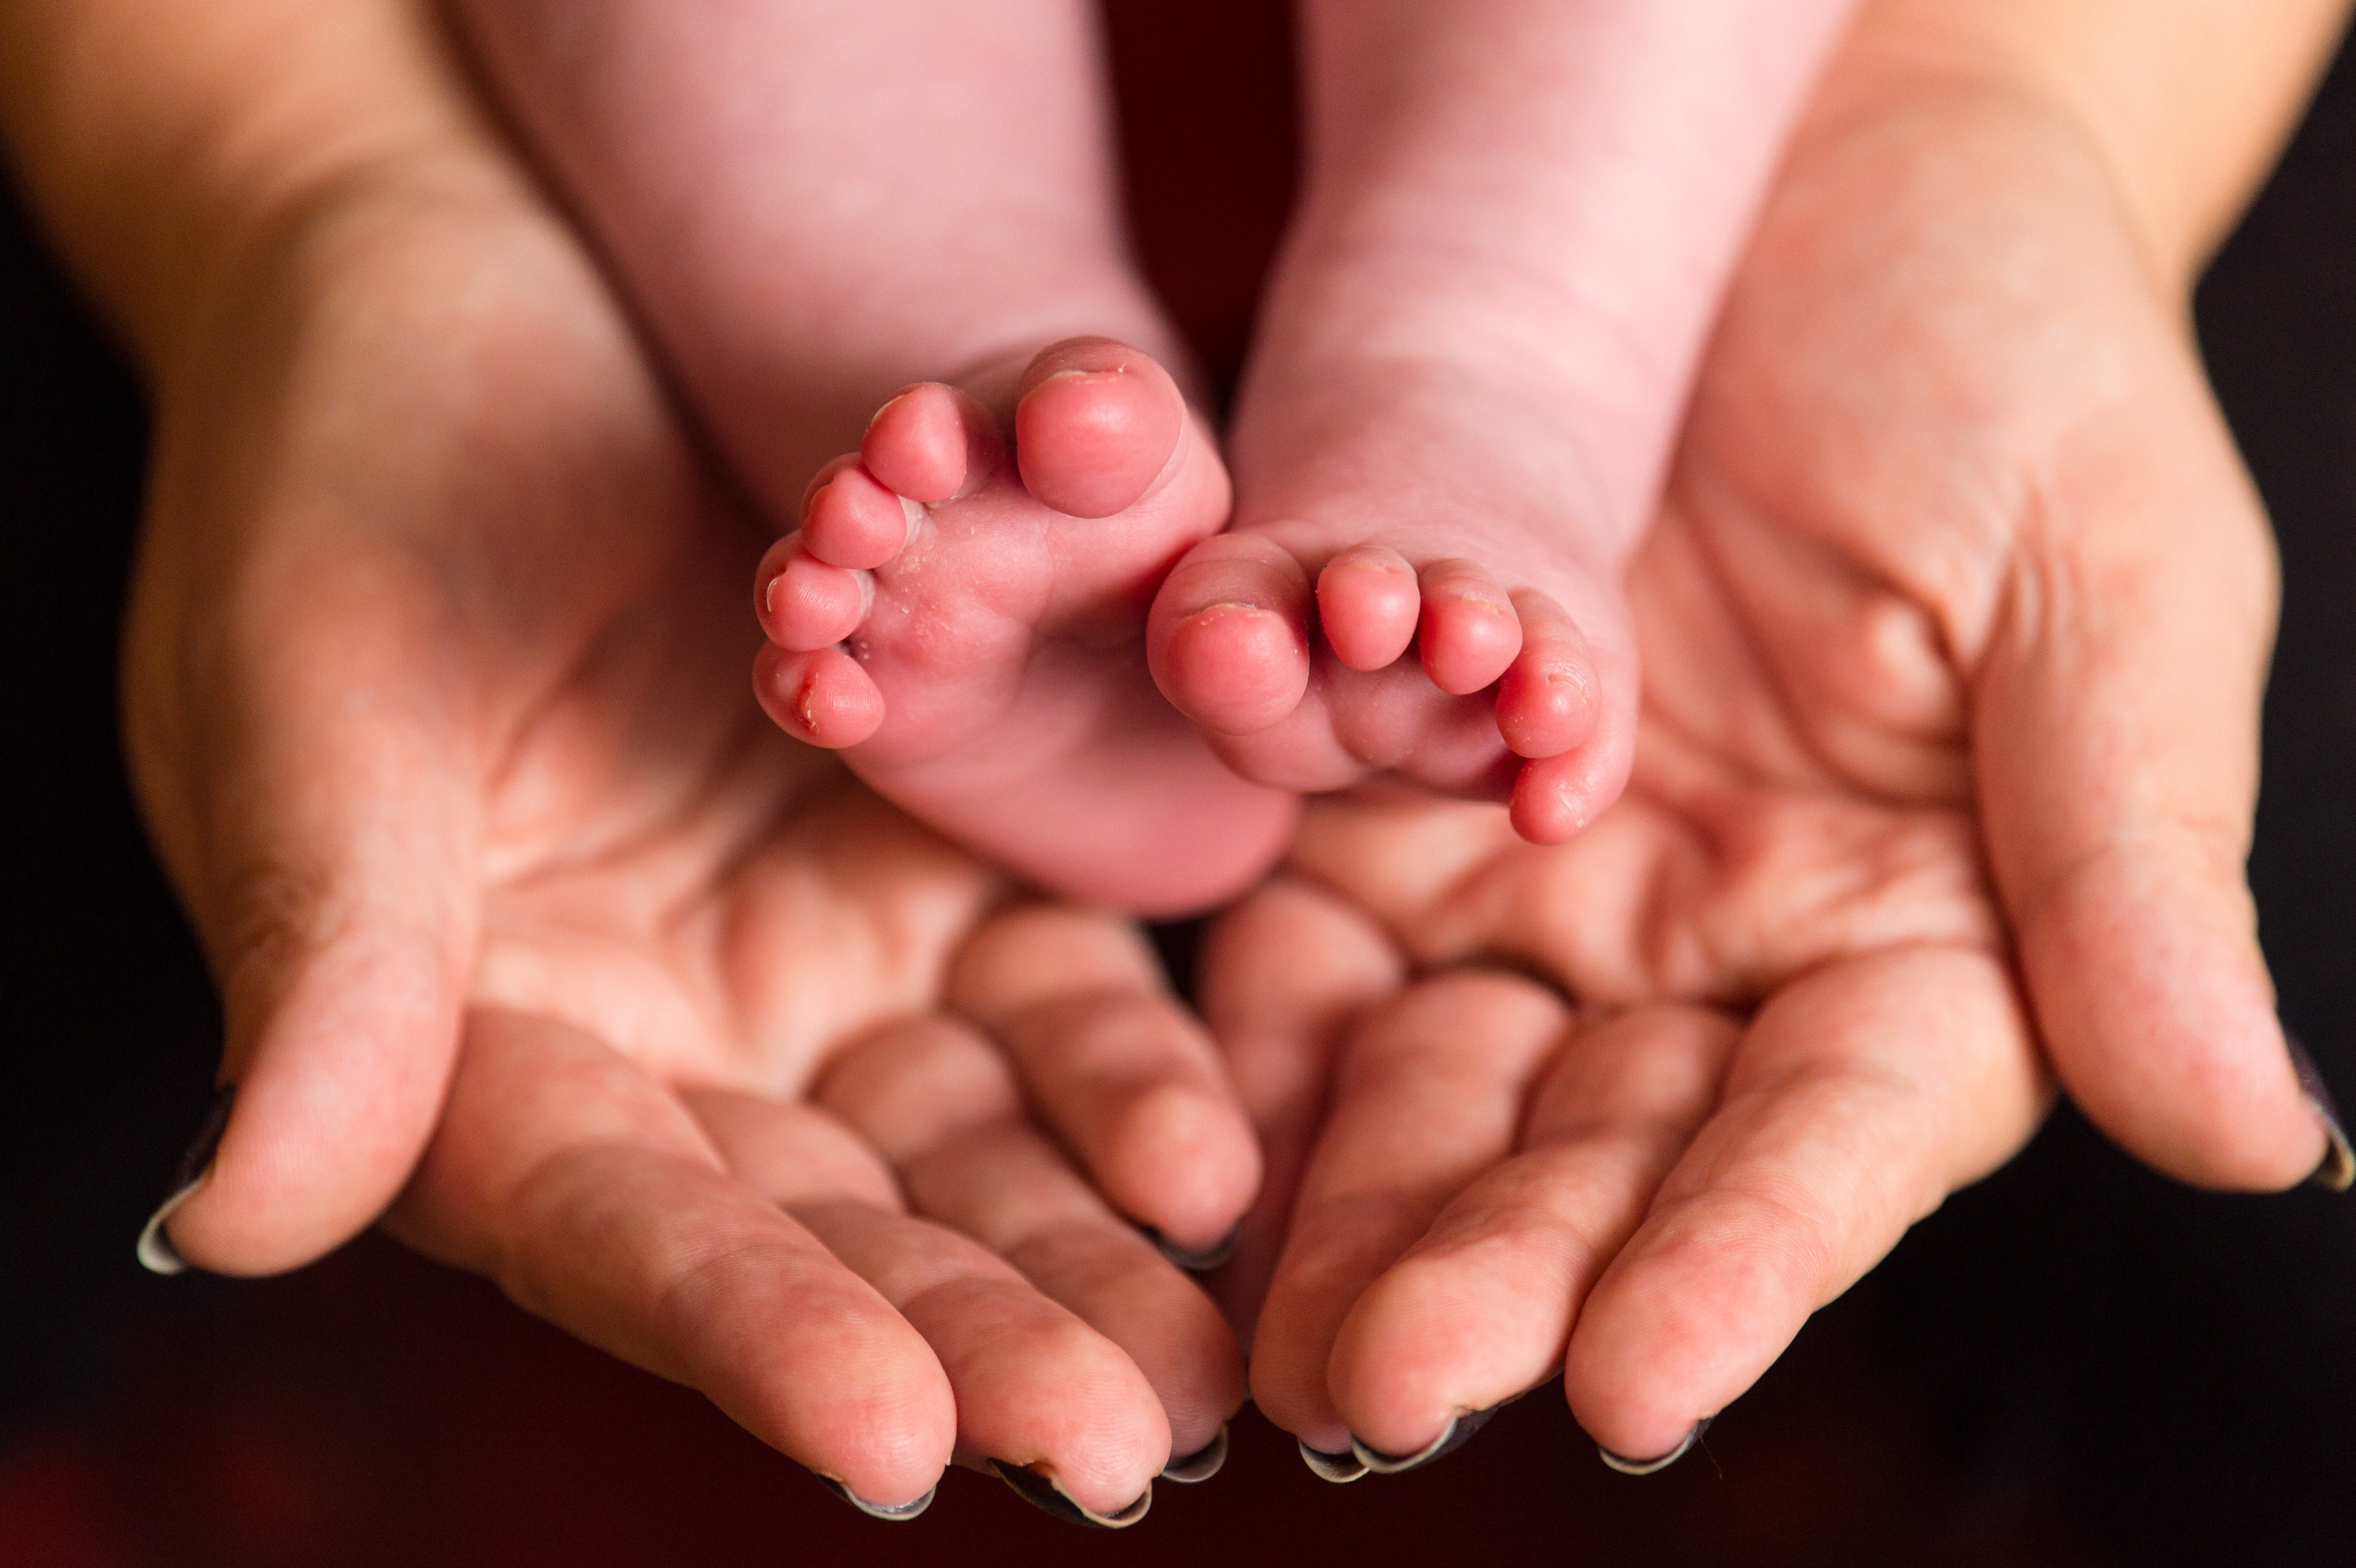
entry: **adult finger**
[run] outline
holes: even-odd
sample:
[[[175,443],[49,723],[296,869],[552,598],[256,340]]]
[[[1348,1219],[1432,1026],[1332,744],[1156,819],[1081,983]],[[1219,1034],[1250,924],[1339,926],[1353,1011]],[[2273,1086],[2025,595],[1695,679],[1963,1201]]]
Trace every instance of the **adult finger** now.
[[[1556,1377],[1586,1293],[1642,1219],[1656,1190],[1715,1103],[1739,1030],[1725,1015],[1691,1007],[1653,1007],[1577,1026],[1532,1096],[1516,1154],[1468,1186],[1353,1305],[1332,1350],[1328,1379],[1333,1401],[1357,1443],[1359,1460],[1387,1470],[1419,1462],[1463,1438],[1498,1404]]]
[[[2155,318],[2141,397],[2118,413],[2073,434],[2054,460],[2045,507],[2030,524],[1976,691],[1976,737],[1994,869],[2015,928],[2035,1009],[2059,1075],[2090,1117],[2136,1155],[2189,1181],[2229,1188],[2281,1188],[2321,1169],[2340,1186],[2356,1171],[2344,1141],[2303,1092],[2277,1018],[2244,868],[2256,791],[2258,717],[2276,603],[2275,564],[2260,507],[2179,335]]]
[[[1222,1255],[1259,1181],[1258,1148],[1219,1053],[1208,1036],[1168,993],[1152,953],[1134,926],[1065,908],[1032,905],[1002,914],[973,936],[953,970],[947,993],[949,1004],[987,1029],[1017,1065],[1030,1101],[1075,1152],[1084,1168],[1113,1207],[1153,1230],[1181,1262],[1203,1267]]]
[[[1028,1498],[1082,1522],[1126,1525],[1141,1517],[1150,1502],[1150,1480],[1169,1437],[1151,1390],[1123,1350],[1048,1297],[1009,1263],[971,1239],[900,1212],[897,1188],[876,1152],[823,1111],[755,1096],[702,1090],[687,1097],[735,1176],[779,1205],[879,1292],[925,1337],[949,1380],[957,1405],[957,1452],[965,1462],[993,1468]]]
[[[1354,1025],[1366,1009],[1398,991],[1405,972],[1401,958],[1375,924],[1355,908],[1309,884],[1281,877],[1270,881],[1213,923],[1205,938],[1197,982],[1203,1016],[1219,1043],[1261,1146],[1263,1175],[1258,1197],[1240,1228],[1231,1259],[1211,1279],[1215,1293],[1247,1347],[1286,1234],[1296,1194],[1328,1101],[1333,1064]]]
[[[133,770],[152,832],[207,950],[228,1014],[222,1079],[237,1088],[223,1133],[145,1251],[152,1262],[258,1273],[305,1262],[359,1231],[391,1199],[431,1133],[454,1057],[478,909],[486,792],[503,743],[582,660],[605,624],[710,517],[709,498],[628,336],[585,260],[493,158],[483,160],[483,203],[374,202],[358,187],[252,264],[162,386],[158,445],[126,639],[125,725]],[[439,63],[402,58],[423,36],[384,41],[378,67],[438,72]],[[530,366],[532,396],[516,396],[516,366]]]
[[[1369,1015],[1346,1047],[1336,1071],[1332,1106],[1293,1206],[1291,1224],[1257,1324],[1251,1369],[1253,1398],[1271,1421],[1298,1436],[1311,1466],[1334,1480],[1355,1478],[1352,1432],[1329,1393],[1328,1365],[1344,1320],[1366,1287],[1427,1231],[1434,1217],[1469,1183],[1510,1153],[1530,1084],[1565,1036],[1569,1011],[1554,994],[1525,980],[1500,974],[1459,973],[1428,982]]]
[[[1001,1054],[963,1025],[932,1018],[883,1030],[832,1063],[817,1090],[819,1101],[889,1156],[915,1211],[971,1237],[1119,1348],[1132,1380],[1111,1387],[1085,1445],[1045,1455],[1072,1498],[1098,1513],[1116,1514],[1130,1505],[1174,1455],[1193,1457],[1214,1446],[1243,1393],[1242,1364],[1232,1336],[1204,1293],[1130,1224],[1115,1214],[1028,1119],[1020,1088]]]
[[[142,584],[128,650],[128,742],[147,817],[221,986],[226,1018],[224,1117],[142,1240],[141,1259],[164,1273],[191,1262],[220,1273],[266,1273],[305,1263],[364,1229],[397,1192],[434,1126],[455,1046],[462,986],[475,928],[479,785],[417,618],[406,616],[401,565],[295,561],[221,586],[223,605],[167,607],[180,586]],[[160,545],[143,564],[143,576],[178,569]]]
[[[1980,951],[1918,947],[1840,961],[1795,983],[1769,1001],[1740,1042],[1718,1109],[1665,1179],[1644,1222],[1598,1281],[1570,1336],[1565,1384],[1575,1414],[1608,1454],[1638,1466],[1679,1453],[1698,1422],[1720,1411],[1771,1365],[1813,1311],[1845,1290],[1953,1190],[1995,1169],[2029,1138],[2051,1094],[2009,973],[1997,957]]]
[[[493,1276],[518,1304],[632,1363],[700,1389],[753,1434],[874,1507],[905,1507],[929,1491],[952,1455],[958,1415],[948,1376],[923,1337],[883,1294],[773,1202],[781,1172],[771,1152],[766,1196],[731,1176],[712,1139],[674,1095],[592,1037],[548,1018],[485,1009],[473,1014],[444,1121],[391,1222],[397,1234],[428,1253]],[[822,1167],[798,1197],[817,1201],[827,1176]]]

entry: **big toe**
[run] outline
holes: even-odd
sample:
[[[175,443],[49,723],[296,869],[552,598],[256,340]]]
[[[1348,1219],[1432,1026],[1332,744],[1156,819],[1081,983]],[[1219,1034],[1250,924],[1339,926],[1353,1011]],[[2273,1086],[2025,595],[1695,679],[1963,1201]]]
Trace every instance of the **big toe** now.
[[[1301,703],[1311,672],[1306,628],[1311,592],[1306,574],[1292,558],[1266,539],[1225,533],[1198,545],[1171,571],[1151,607],[1148,627],[1148,653],[1153,677],[1169,702],[1199,726],[1215,734],[1250,736],[1278,724]]]
[[[1183,433],[1186,406],[1174,381],[1151,356],[1114,339],[1080,337],[1051,345],[1033,359],[1019,384],[1014,423],[1017,462],[1025,489],[1046,505],[1068,515],[1089,518],[1112,516],[1137,504],[1169,467]]]

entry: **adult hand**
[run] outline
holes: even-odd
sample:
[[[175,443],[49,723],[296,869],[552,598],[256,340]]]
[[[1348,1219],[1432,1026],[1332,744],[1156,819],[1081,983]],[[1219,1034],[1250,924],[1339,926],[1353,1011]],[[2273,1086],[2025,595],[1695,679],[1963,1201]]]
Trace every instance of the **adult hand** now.
[[[590,262],[479,118],[423,6],[244,0],[238,5],[53,11],[66,62],[129,61],[173,84],[120,113],[212,95],[245,177],[208,183],[204,138],[177,188],[236,194],[187,288],[113,300],[154,377],[159,435],[127,638],[126,721],[141,802],[225,992],[231,1115],[142,1247],[153,1263],[255,1274],[305,1262],[371,1222],[405,1186],[394,1229],[428,1251],[492,1274],[528,1307],[640,1364],[695,1384],[760,1436],[876,1506],[906,1509],[954,1454],[994,1462],[1034,1501],[1089,1518],[1131,1518],[1167,1457],[1209,1447],[1242,1394],[1240,1359],[1215,1310],[1130,1221],[1191,1247],[1221,1238],[1248,1202],[1257,1157],[1208,1041],[1173,1005],[1136,934],[1101,918],[1006,906],[1001,879],[887,808],[764,719],[750,693],[752,565],[765,542],[701,467]],[[66,140],[28,157],[102,295],[120,261]],[[1111,1197],[1102,1199],[1030,1120],[1028,1102]]]
[[[1702,380],[1661,523],[1632,583],[1648,685],[1634,784],[1622,803],[1566,848],[1524,846],[1493,810],[1391,800],[1332,802],[1313,811],[1292,861],[1295,878],[1236,911],[1212,941],[1205,1005],[1267,1139],[1270,1177],[1227,1289],[1245,1314],[1262,1293],[1251,1357],[1255,1399],[1337,1478],[1413,1460],[1470,1430],[1472,1416],[1562,1371],[1574,1413],[1611,1455],[1673,1456],[1914,1221],[2017,1150],[2049,1103],[2047,1061],[2085,1112],[2135,1154],[2192,1182],[2252,1189],[2351,1176],[2349,1147],[2302,1088],[2276,1020],[2243,876],[2274,584],[2265,522],[2203,383],[2179,304],[2165,298],[2096,150],[2064,115],[1987,88],[1914,89],[1821,116],[1803,141],[1747,261]],[[1406,967],[1489,971],[1434,978],[1360,1016]],[[1312,969],[1336,977],[1321,997],[1289,978]]]

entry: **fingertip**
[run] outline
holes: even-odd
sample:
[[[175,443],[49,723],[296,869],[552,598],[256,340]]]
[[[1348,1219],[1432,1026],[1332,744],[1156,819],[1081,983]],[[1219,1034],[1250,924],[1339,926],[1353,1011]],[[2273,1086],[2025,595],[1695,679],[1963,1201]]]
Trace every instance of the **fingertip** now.
[[[1335,1407],[1356,1442],[1381,1455],[1413,1455],[1429,1447],[1456,1416],[1519,1392],[1544,1373],[1543,1367],[1532,1375],[1510,1374],[1510,1384],[1493,1394],[1467,1396],[1466,1388],[1494,1380],[1500,1352],[1511,1359],[1518,1349],[1513,1326],[1497,1322],[1497,1305],[1461,1267],[1447,1262],[1429,1262],[1410,1253],[1370,1283],[1345,1317],[1332,1347],[1328,1375]],[[1560,1341],[1550,1337],[1540,1350],[1549,1359]]]
[[[2072,1100],[2099,1128],[2136,1155],[2179,1180],[2221,1191],[2281,1191],[2307,1181],[2331,1154],[2329,1133],[2299,1080],[2235,867],[2201,865],[2199,856],[2147,842],[2130,852],[2106,852],[2083,864],[2035,904],[2019,928],[2022,961],[2057,1074]]]
[[[1101,1179],[1121,1210],[1150,1228],[1173,1247],[1188,1253],[1207,1254],[1231,1237],[1257,1194],[1262,1170],[1258,1146],[1240,1105],[1193,1083],[1165,1081],[1137,1096],[1123,1111],[1104,1147]]]
[[[958,1407],[950,1378],[921,1335],[895,1314],[872,1308],[834,1326],[835,1333],[802,1331],[819,1344],[801,1348],[817,1367],[845,1369],[825,1379],[826,1395],[814,1398],[816,1379],[803,1367],[772,1369],[759,1392],[723,1392],[723,1407],[752,1431],[849,1490],[858,1501],[889,1509],[909,1505],[937,1487],[956,1454]],[[815,1298],[804,1309],[815,1316],[830,1305]],[[715,1369],[712,1381],[725,1391],[727,1372]],[[778,1410],[780,1404],[800,1405],[798,1411]]]
[[[1262,1305],[1253,1335],[1246,1370],[1251,1402],[1267,1420],[1308,1448],[1327,1455],[1348,1455],[1353,1434],[1331,1399],[1327,1380],[1330,1330],[1303,1318],[1304,1301],[1273,1294]]]
[[[1573,1327],[1564,1362],[1564,1392],[1576,1421],[1601,1449],[1639,1462],[1673,1452],[1697,1423],[1737,1398],[1781,1355],[1817,1304],[1803,1288],[1821,1272],[1808,1239],[1778,1227],[1763,1204],[1731,1215],[1698,1206],[1665,1226],[1652,1220],[1604,1273]]]
[[[300,957],[294,976],[269,976],[262,984],[284,983],[283,993],[247,1002],[244,988],[232,974],[228,1000],[232,1040],[252,1031],[252,1046],[237,1053],[234,1102],[209,1133],[210,1154],[174,1201],[158,1238],[179,1261],[208,1272],[246,1277],[277,1273],[311,1262],[373,1224],[398,1195],[432,1135],[455,1051],[460,1001],[455,958],[426,934],[388,919],[360,919],[329,944]],[[249,1026],[250,1007],[266,1015]]]
[[[658,1274],[645,1283],[669,1286],[676,1300],[664,1318],[626,1325],[635,1336],[661,1335],[663,1353],[679,1360],[669,1370],[701,1390],[730,1417],[782,1453],[840,1482],[862,1499],[886,1505],[910,1501],[936,1484],[957,1449],[960,1420],[950,1374],[919,1329],[838,1261],[745,1233],[735,1237],[738,1256],[700,1258],[697,1270],[672,1280]],[[604,1282],[584,1281],[574,1288],[584,1300],[556,1303],[552,1316],[580,1333],[573,1313],[600,1307]],[[678,1251],[692,1258],[700,1240],[682,1230]],[[733,1228],[716,1206],[709,1218],[723,1237]]]

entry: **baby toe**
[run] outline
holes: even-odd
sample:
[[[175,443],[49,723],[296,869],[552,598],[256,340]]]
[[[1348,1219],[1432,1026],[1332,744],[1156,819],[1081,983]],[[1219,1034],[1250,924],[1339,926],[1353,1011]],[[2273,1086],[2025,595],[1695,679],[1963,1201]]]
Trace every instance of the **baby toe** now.
[[[912,505],[882,483],[855,458],[843,459],[812,491],[806,504],[801,536],[802,549],[817,561],[841,568],[868,571],[894,560],[906,546],[913,521]]]
[[[805,652],[832,646],[850,636],[864,618],[873,598],[873,579],[867,573],[848,571],[815,559],[804,550],[789,550],[766,580],[761,597],[761,620],[766,635],[782,649]]]
[[[802,652],[768,646],[756,656],[754,673],[756,697],[766,713],[787,733],[816,746],[836,750],[854,746],[871,737],[884,722],[885,703],[874,682],[854,660],[834,647]]]
[[[1328,562],[1317,579],[1317,603],[1321,632],[1337,659],[1351,669],[1366,671],[1383,669],[1398,660],[1413,642],[1423,603],[1415,568],[1402,555],[1385,547],[1365,544],[1343,551]]]
[[[1446,560],[1427,564],[1419,573],[1422,604],[1418,634],[1423,665],[1434,686],[1452,695],[1465,695],[1483,690],[1499,679],[1512,664],[1523,643],[1523,628],[1511,602],[1485,570],[1468,561]]]
[[[1571,618],[1546,595],[1526,589],[1511,596],[1524,633],[1522,648],[1500,682],[1495,706],[1499,732],[1514,753],[1527,758],[1552,757],[1577,746],[1594,731],[1597,714],[1597,671],[1588,640]]]
[[[882,406],[870,423],[859,456],[870,474],[894,493],[929,505],[954,498],[966,487],[975,444],[985,435],[986,416],[966,396],[943,383],[928,382],[908,387]]]
[[[1169,374],[1150,355],[1112,339],[1082,337],[1054,344],[1034,358],[1021,381],[1014,417],[1016,459],[1025,489],[1047,506],[1072,516],[1097,518],[1113,516],[1137,504],[1168,467],[1182,436],[1185,415],[1183,398]]]
[[[1253,536],[1227,534],[1205,541],[1173,567],[1154,601],[1148,623],[1148,650],[1153,678],[1170,702],[1202,728],[1221,735],[1253,735],[1276,725],[1298,706],[1307,688],[1311,660],[1306,625],[1310,596],[1306,575],[1293,558],[1276,545]]]
[[[1525,762],[1514,783],[1509,815],[1516,832],[1526,841],[1543,845],[1564,843],[1587,829],[1625,789],[1633,748],[1612,735],[1595,735],[1584,744],[1562,754]]]

